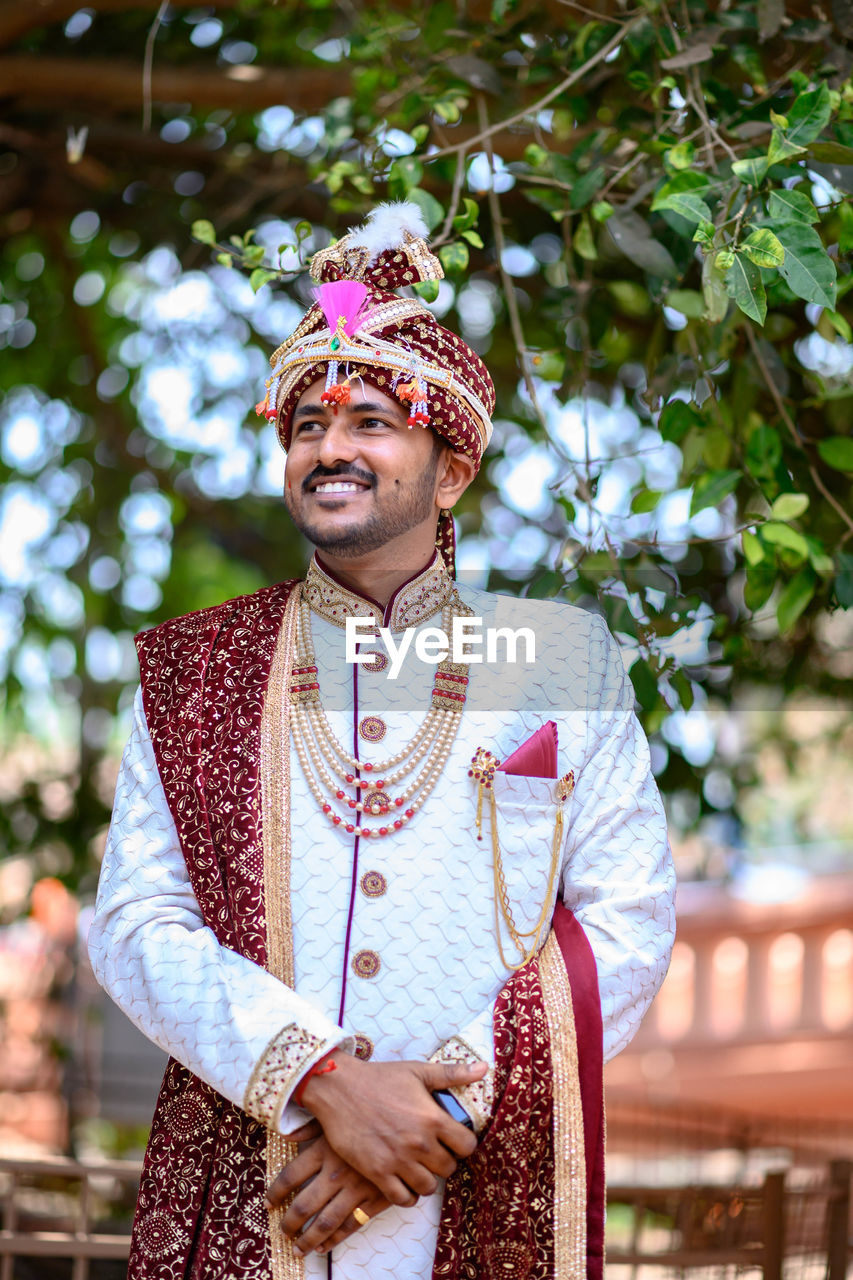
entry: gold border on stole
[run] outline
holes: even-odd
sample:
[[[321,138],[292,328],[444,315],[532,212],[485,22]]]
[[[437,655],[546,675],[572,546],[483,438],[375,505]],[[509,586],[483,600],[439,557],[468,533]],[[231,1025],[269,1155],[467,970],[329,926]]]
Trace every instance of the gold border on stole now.
[[[553,1088],[553,1135],[555,1178],[554,1197],[554,1280],[585,1280],[587,1268],[586,1249],[586,1176],[585,1147],[576,1032],[570,984],[558,942],[552,931],[538,957],[539,974],[550,1035]]]
[[[295,650],[296,625],[301,595],[301,584],[296,584],[288,598],[275,648],[263,710],[261,729],[261,789],[267,969],[287,985],[293,988],[295,979],[291,898],[290,755],[290,703],[288,691]],[[304,1261],[294,1254],[290,1240],[282,1233],[282,1210],[269,1210],[271,1272],[273,1280],[305,1280]],[[297,1146],[268,1128],[266,1153],[267,1185],[297,1153]]]

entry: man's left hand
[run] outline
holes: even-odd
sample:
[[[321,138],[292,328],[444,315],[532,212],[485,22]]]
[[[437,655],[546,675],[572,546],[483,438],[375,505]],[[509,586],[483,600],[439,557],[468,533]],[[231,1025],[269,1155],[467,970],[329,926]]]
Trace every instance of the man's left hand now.
[[[362,1226],[352,1215],[353,1209],[358,1208],[372,1218],[388,1207],[389,1203],[374,1186],[336,1154],[322,1135],[318,1136],[319,1126],[313,1124],[291,1136],[298,1141],[310,1138],[297,1157],[284,1168],[267,1191],[267,1201],[274,1207],[280,1207],[292,1192],[297,1191],[283,1218],[283,1228],[286,1235],[295,1240],[294,1251],[303,1256],[313,1251],[324,1255]]]

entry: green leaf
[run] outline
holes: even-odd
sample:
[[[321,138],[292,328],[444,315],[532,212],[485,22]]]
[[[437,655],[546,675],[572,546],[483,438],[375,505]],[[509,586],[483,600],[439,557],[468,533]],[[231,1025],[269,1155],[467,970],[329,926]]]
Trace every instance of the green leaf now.
[[[667,248],[652,236],[650,229],[643,219],[632,211],[628,213],[618,212],[605,223],[606,231],[619,249],[637,266],[654,276],[674,280],[681,278],[681,271]]]
[[[817,584],[817,580],[813,570],[809,567],[804,567],[787,584],[780,595],[777,605],[777,616],[780,632],[784,634],[791,630],[814,596]]]
[[[745,604],[752,612],[756,612],[765,604],[772,594],[775,585],[777,574],[776,567],[768,563],[764,563],[747,568],[744,595]]]
[[[630,669],[630,676],[638,702],[644,710],[649,711],[654,707],[658,700],[659,694],[657,678],[652,672],[645,658],[637,658]]]
[[[742,545],[745,559],[749,565],[754,566],[760,563],[764,560],[765,556],[763,547],[759,539],[753,533],[748,530],[744,530],[741,535],[742,539]]]
[[[693,192],[675,192],[661,198],[660,193],[656,198],[652,206],[652,210],[670,210],[676,213],[692,222],[701,223],[709,223],[712,218],[712,211],[705,201],[699,196]]]
[[[726,290],[724,276],[718,264],[719,255],[711,253],[705,257],[702,267],[702,288],[707,320],[714,325],[724,320],[730,305]]]
[[[794,156],[804,154],[805,148],[793,142],[778,128],[773,128],[767,155],[768,166],[780,163]]]
[[[484,243],[479,233],[473,230],[467,230],[462,232],[462,238],[475,247],[481,249],[484,247]]]
[[[525,148],[523,155],[525,162],[533,168],[538,169],[546,167],[550,160],[550,153],[543,147],[538,144],[532,143]]]
[[[479,216],[479,207],[477,202],[471,198],[465,197],[463,201],[464,205],[464,212],[456,215],[453,220],[453,226],[456,231],[463,232],[470,229],[477,223]]]
[[[853,162],[853,148],[835,141],[812,143],[808,148],[808,157],[821,163],[834,166],[850,166]],[[839,175],[834,181],[834,185],[843,185]],[[827,175],[832,179],[833,175]],[[843,189],[849,190],[849,186]]]
[[[192,222],[191,233],[193,238],[201,243],[211,245],[215,243],[216,239],[215,229],[212,223],[207,220],[202,219]]]
[[[570,193],[570,207],[574,210],[582,209],[588,204],[603,186],[606,176],[606,170],[601,166],[596,166],[582,176],[572,185]]]
[[[689,169],[693,162],[695,151],[694,144],[690,141],[685,141],[677,144],[664,153],[664,163],[670,168],[677,171]]]
[[[660,500],[664,495],[662,491],[646,490],[641,490],[634,497],[631,503],[631,511],[636,514],[644,514],[653,511],[657,506]]]
[[[413,286],[415,293],[427,303],[433,302],[439,297],[440,286],[438,280],[426,280],[428,281],[418,282]]]
[[[802,93],[797,97],[788,112],[788,127],[787,134],[788,140],[799,145],[805,145],[815,140],[828,124],[831,114],[831,99],[827,84],[823,81],[818,88]]]
[[[454,124],[459,121],[461,114],[460,110],[455,100],[451,99],[443,99],[433,103],[433,110],[445,123]]]
[[[439,257],[446,273],[450,274],[463,271],[467,268],[469,260],[468,246],[459,240],[443,246],[439,250]]]
[[[675,174],[662,184],[655,196],[652,206],[653,211],[662,206],[661,202],[673,195],[707,190],[710,185],[710,180],[707,174],[691,170],[687,170]]]
[[[853,342],[853,328],[844,316],[839,312],[834,312],[825,310],[822,311],[819,323],[825,321],[831,329],[841,337],[844,342]]]
[[[671,675],[671,683],[673,687],[679,695],[679,702],[683,709],[689,711],[693,705],[695,700],[695,694],[693,685],[683,669],[678,669]]]
[[[218,264],[228,268],[233,268],[234,263],[232,255],[226,252],[221,252],[216,255],[216,260]]]
[[[716,255],[716,262],[717,268],[721,271],[726,271],[734,264],[736,256],[735,251],[727,246],[719,249]]]
[[[785,258],[779,269],[792,291],[805,301],[818,303],[831,311],[836,310],[836,269],[816,231],[803,223],[788,223],[777,227],[777,235],[785,251]]]
[[[807,510],[809,505],[809,495],[801,493],[783,493],[773,503],[770,514],[772,520],[787,521],[797,518]]]
[[[782,459],[782,446],[778,430],[766,424],[760,424],[750,432],[746,448],[746,460],[748,468],[753,475],[763,479],[769,477]]]
[[[824,545],[819,539],[808,537],[810,563],[817,573],[823,576],[829,576],[833,574],[835,567],[834,559],[828,554]]]
[[[425,124],[420,124],[411,129],[411,136],[416,145],[420,147],[426,140],[429,135],[429,126]]]
[[[781,522],[769,521],[761,527],[759,536],[764,543],[782,547],[796,554],[802,559],[808,558],[809,550],[808,543],[803,535],[789,525]]]
[[[844,201],[837,210],[840,226],[838,235],[839,251],[845,253],[853,252],[853,204]]]
[[[700,243],[709,248],[712,248],[715,232],[715,228],[713,222],[700,222],[695,231],[693,237],[694,242]]]
[[[853,472],[853,438],[847,437],[830,437],[817,443],[818,452],[823,461],[834,469],[845,472]]]
[[[278,272],[263,268],[255,268],[251,273],[249,277],[249,282],[253,291],[257,293],[261,287],[278,277]]]
[[[753,230],[740,247],[740,251],[748,257],[751,262],[760,267],[769,268],[780,267],[784,261],[785,253],[783,247],[775,234],[767,228]]]
[[[759,187],[769,169],[769,162],[766,156],[756,156],[732,162],[732,170],[741,183],[755,187]]]
[[[693,427],[702,426],[703,422],[701,416],[695,408],[683,400],[674,398],[663,407],[658,420],[658,430],[663,440],[678,444]]]
[[[306,220],[301,220],[295,225],[294,232],[298,243],[312,235],[312,224]]]
[[[842,552],[838,555],[839,572],[835,579],[834,584],[835,593],[839,603],[844,608],[853,608],[853,555]]]
[[[597,261],[598,255],[589,218],[585,213],[580,219],[572,240],[573,247],[580,257],[587,261]]]
[[[767,312],[766,292],[759,268],[740,254],[736,254],[734,262],[726,273],[725,284],[727,291],[741,311],[762,326]]]
[[[614,207],[608,201],[604,200],[593,203],[590,209],[591,216],[596,222],[603,223],[614,213]]]
[[[418,185],[423,175],[423,164],[414,156],[409,155],[398,158],[394,161],[389,172],[389,184],[395,188],[395,193],[403,197],[414,187]]]
[[[742,477],[742,473],[737,470],[720,470],[707,472],[698,479],[694,485],[690,508],[690,516],[693,516],[705,508],[719,505],[723,499],[733,492]]]
[[[666,305],[676,310],[691,319],[701,319],[705,313],[705,304],[702,294],[694,290],[670,290],[665,299]]]
[[[768,215],[778,222],[803,222],[807,224],[818,222],[820,217],[816,208],[808,196],[798,190],[779,189],[770,192],[768,203]]]
[[[437,199],[428,192],[418,187],[414,187],[408,192],[407,199],[417,205],[423,214],[429,231],[434,231],[444,217],[444,209]]]

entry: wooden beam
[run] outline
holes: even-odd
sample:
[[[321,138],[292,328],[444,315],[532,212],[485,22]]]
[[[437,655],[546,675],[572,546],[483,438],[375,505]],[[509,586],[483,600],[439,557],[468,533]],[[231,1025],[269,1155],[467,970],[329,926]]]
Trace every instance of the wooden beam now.
[[[151,78],[151,101],[245,110],[255,110],[282,103],[298,110],[318,110],[349,91],[349,74],[347,66],[272,68],[252,65],[217,68],[186,66],[154,66]],[[143,101],[143,74],[141,64],[121,61],[22,54],[0,56],[0,99],[12,99],[34,106],[50,101],[70,106],[97,105],[115,109],[140,107]]]

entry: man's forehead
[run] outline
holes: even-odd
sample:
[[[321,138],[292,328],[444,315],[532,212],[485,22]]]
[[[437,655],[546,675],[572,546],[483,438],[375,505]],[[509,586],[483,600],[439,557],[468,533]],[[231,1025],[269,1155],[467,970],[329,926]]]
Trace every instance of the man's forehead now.
[[[340,407],[351,413],[356,414],[371,412],[387,412],[391,409],[400,409],[393,401],[387,399],[382,402],[365,400],[353,401]],[[328,414],[332,408],[336,409],[340,406],[329,406],[318,401],[306,402],[300,401],[293,414],[293,421],[302,418]]]

